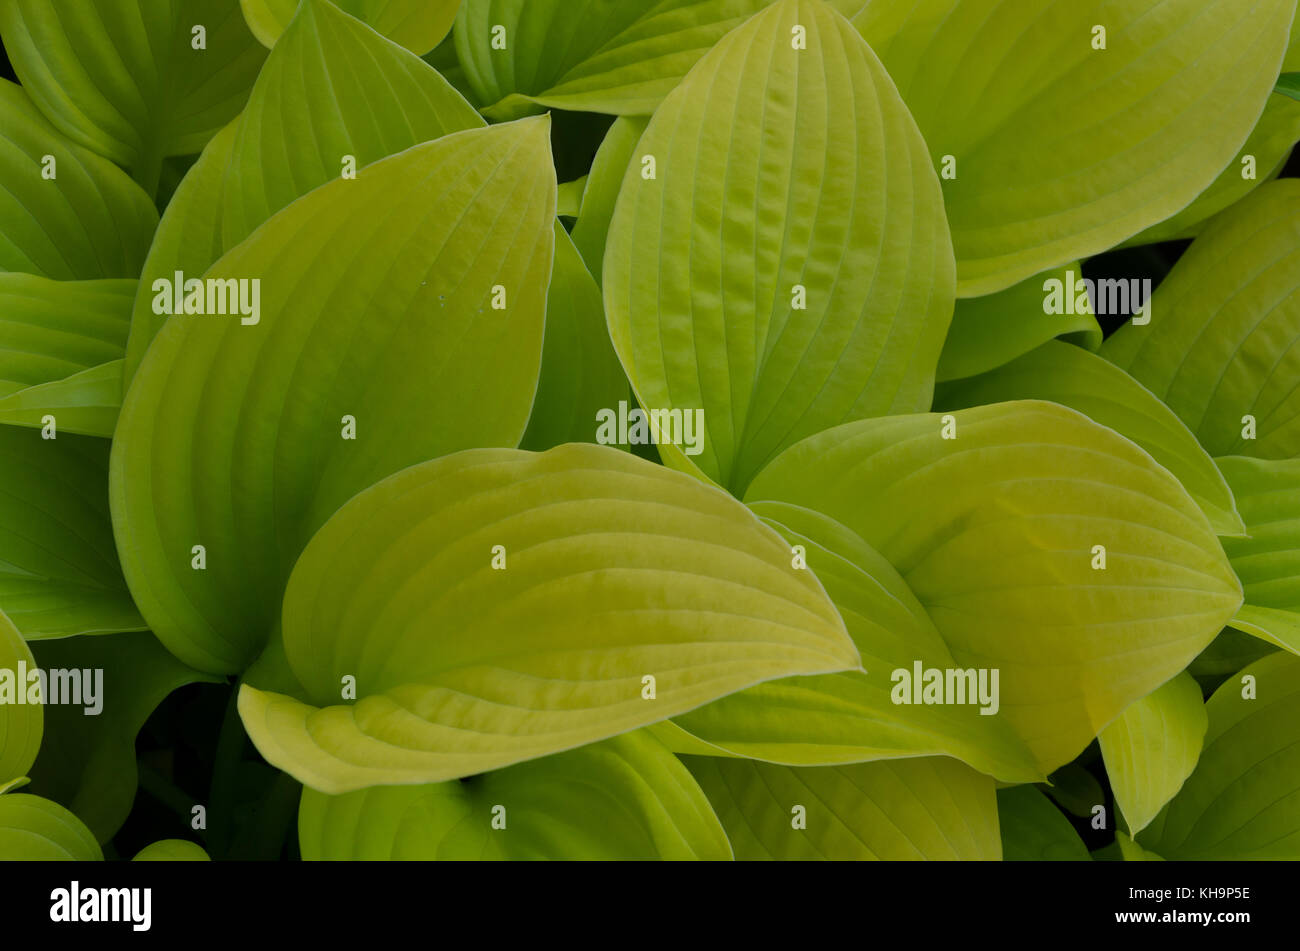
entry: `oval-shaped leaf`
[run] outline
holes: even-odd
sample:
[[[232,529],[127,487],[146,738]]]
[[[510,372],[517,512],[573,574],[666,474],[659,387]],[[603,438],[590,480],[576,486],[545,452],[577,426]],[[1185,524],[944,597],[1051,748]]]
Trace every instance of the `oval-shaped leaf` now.
[[[677,752],[700,752],[690,741],[707,743],[714,751],[791,765],[830,765],[886,758],[947,754],[1008,782],[1035,781],[1043,778],[1030,752],[1000,716],[982,714],[977,694],[966,704],[915,705],[898,703],[897,670],[913,674],[918,662],[924,670],[958,667],[924,608],[891,565],[854,532],[818,512],[781,503],[757,502],[750,507],[786,538],[793,552],[825,587],[860,652],[865,670],[771,681],[731,695],[674,719],[675,725],[689,734],[684,744],[680,735],[667,740]]]
[[[1300,137],[1300,101],[1275,94],[1268,97],[1264,110],[1251,134],[1238,153],[1209,188],[1177,214],[1131,239],[1125,245],[1137,245],[1193,237],[1202,230],[1206,221],[1238,201],[1259,185],[1277,176]],[[1300,69],[1300,15],[1292,23],[1289,45],[1282,66],[1283,71]]]
[[[732,859],[731,846],[712,808],[688,770],[659,742],[642,730],[461,781],[427,785],[375,787],[334,797],[304,788],[299,816],[299,839],[304,860],[509,860]]]
[[[305,193],[344,174],[344,156],[352,156],[356,170],[422,142],[485,124],[472,107],[436,71],[409,52],[382,38],[327,0],[307,0],[268,59],[241,118],[223,183],[222,234],[224,248],[230,249],[274,213]]]
[[[133,307],[123,370],[123,387],[129,386],[153,338],[169,319],[166,315],[154,313],[155,280],[173,281],[177,273],[198,277],[225,251],[220,234],[221,188],[239,122],[238,118],[214,135],[177,187],[164,213],[144,264]]]
[[[1200,687],[1191,675],[1184,672],[1133,704],[1099,734],[1099,743],[1115,798],[1131,836],[1144,829],[1181,787],[1196,766],[1208,724]]]
[[[53,416],[56,425],[72,433],[111,438],[116,425],[122,397],[124,360],[118,359],[73,374],[63,379],[22,389],[0,399],[0,423],[30,427],[44,427]]]
[[[722,491],[623,452],[573,443],[541,454],[512,450],[471,450],[408,469],[361,493],[332,517],[299,558],[285,596],[282,637],[288,662],[311,703],[243,686],[239,708],[248,732],[268,761],[316,789],[337,794],[371,785],[442,781],[579,746],[660,720],[766,679],[855,668],[860,660],[823,588],[809,574],[792,569],[783,540]],[[355,677],[357,703],[339,703],[345,677]]]
[[[1039,348],[990,373],[942,386],[935,398],[936,412],[1019,399],[1045,400],[1068,406],[1132,440],[1172,473],[1203,510],[1218,535],[1240,535],[1246,531],[1228,486],[1212,459],[1176,415],[1135,380],[1109,362],[1078,347],[1051,340]]]
[[[842,17],[818,0],[780,0],[725,37],[703,58],[656,112],[636,149],[641,156],[627,171],[609,234],[603,283],[611,335],[642,408],[691,411],[704,421],[703,445],[684,447],[660,440],[665,463],[697,472],[738,494],[768,459],[796,440],[852,418],[927,409],[953,298],[953,267],[937,176],[924,158],[925,144],[878,59]],[[807,49],[793,48],[792,29],[807,29]]]
[[[943,188],[957,261],[959,296],[975,296],[999,291],[1045,269],[1100,252],[1181,210],[1215,180],[1245,141],[1263,109],[1281,63],[1294,10],[1293,0],[1128,0],[919,0],[913,3],[868,2],[854,20],[888,68],[924,135],[936,168],[950,156],[955,165]]]
[[[845,766],[794,768],[734,759],[687,757],[685,761],[700,783],[726,829],[738,860],[774,859],[885,860],[996,860],[1001,858],[993,780],[951,759],[934,757]]]
[[[40,427],[46,424],[45,415],[53,415],[60,431],[109,437],[113,433],[121,397],[121,366],[137,282],[133,280],[54,281],[26,274],[0,273],[0,423]]]
[[[777,500],[821,511],[857,533],[891,563],[927,611],[960,668],[1000,670],[1000,712],[1033,753],[1044,775],[1074,758],[1111,719],[1184,668],[1211,641],[1241,602],[1240,587],[1207,520],[1177,481],[1134,444],[1072,410],[1050,403],[1024,400],[936,415],[919,415],[854,422],[807,439],[786,451],[756,478],[745,501]]]
[[[429,52],[448,34],[455,19],[460,0],[332,0],[337,6],[366,23],[379,33],[419,55]],[[274,47],[300,5],[309,5],[317,0],[256,0],[239,0],[247,24],[260,43],[269,48]]]
[[[1101,345],[1103,335],[1090,306],[1081,313],[1049,314],[1044,307],[1050,281],[1067,282],[1070,274],[1079,275],[1080,267],[1076,261],[1064,268],[1044,272],[998,293],[958,300],[938,366],[937,377],[940,381],[968,378],[1001,366],[1058,336],[1093,351]]]
[[[1085,845],[1066,816],[1059,811],[1042,791],[1033,786],[1026,785],[998,790],[996,795],[998,820],[1000,825],[1002,856],[1005,861],[1087,861],[1091,858]]]
[[[772,0],[548,0],[463,0],[454,34],[458,57],[485,114],[494,119],[512,118],[547,106],[576,111],[648,116],[710,47]]]
[[[1162,282],[1152,300],[1149,326],[1125,325],[1104,343],[1100,353],[1127,371],[1177,413],[1211,455],[1245,455],[1272,459],[1300,457],[1300,292],[1300,180],[1286,179],[1264,185],[1210,223]]]
[[[236,0],[84,0],[70,7],[33,0],[0,0],[0,29],[15,72],[42,112],[68,137],[127,168],[151,192],[156,188],[163,158],[199,152],[211,136],[240,111],[266,54],[247,28]]]
[[[187,840],[175,839],[165,839],[153,843],[147,846],[134,856],[133,861],[210,861],[210,858],[204,849],[197,844]]]
[[[648,119],[637,117],[619,117],[612,124],[594,158],[577,219],[572,232],[572,238],[597,283],[601,282],[606,241],[619,193],[637,144],[648,123]]]
[[[75,815],[56,803],[33,795],[22,793],[0,794],[0,861],[103,861],[103,853],[94,837]]]
[[[1200,761],[1175,798],[1139,837],[1141,845],[1171,860],[1300,859],[1300,656],[1279,651],[1260,660],[1228,679],[1205,704],[1209,722]]]
[[[1232,487],[1246,523],[1248,538],[1223,539],[1224,547],[1243,586],[1245,601],[1230,623],[1240,629],[1300,655],[1300,458],[1287,460],[1260,460],[1241,457],[1224,457],[1217,462]]]
[[[0,697],[3,701],[0,705],[0,799],[8,783],[26,775],[35,760],[42,741],[44,716],[42,703],[26,704],[28,685],[25,676],[20,675],[21,670],[31,671],[36,669],[36,663],[26,642],[5,613],[0,609]],[[24,702],[19,703],[19,691]]]
[[[628,395],[628,382],[609,338],[601,293],[569,235],[557,220],[554,229],[556,251],[547,298],[547,322],[539,382],[528,428],[520,444],[524,449],[543,450],[567,442],[595,442],[600,411],[617,407]]]
[[[471,106],[429,66],[325,1],[305,3],[269,56],[240,119],[214,137],[178,189],[165,214],[145,268],[135,308],[128,352],[128,373],[132,377],[150,341],[168,318],[154,313],[155,279],[173,279],[177,271],[194,278],[272,215],[311,190],[343,175],[350,161],[358,175],[371,163],[425,141],[485,124]]]
[[[129,278],[138,275],[159,217],[148,195],[114,164],[66,139],[43,118],[21,87],[0,78],[0,178],[6,185],[0,192],[0,271],[16,271],[61,280]]]
[[[25,638],[32,639],[143,630],[145,626],[128,593],[114,544],[107,493],[109,446],[105,440],[62,434],[51,440],[32,429],[0,426],[0,559],[0,610],[4,610]]]
[[[298,553],[317,527],[358,490],[407,465],[482,444],[516,446],[528,420],[541,356],[546,282],[551,266],[556,178],[549,154],[549,119],[534,119],[447,136],[377,163],[355,181],[336,181],[317,189],[279,213],[214,265],[207,277],[264,287],[258,316],[180,316],[166,325],[153,342],[125,401],[114,444],[110,496],[127,578],[150,627],[172,652],[197,670],[240,671],[257,656],[274,626],[280,592]],[[212,386],[222,387],[221,399],[208,398]]]

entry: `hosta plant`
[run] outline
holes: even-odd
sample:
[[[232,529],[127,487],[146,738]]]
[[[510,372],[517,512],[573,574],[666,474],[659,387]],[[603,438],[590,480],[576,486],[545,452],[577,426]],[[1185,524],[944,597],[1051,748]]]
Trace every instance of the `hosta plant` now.
[[[1297,0],[3,0],[0,32],[13,74],[0,91],[0,857],[40,859],[1176,859],[1300,858],[1300,185],[1287,158],[1300,136]]]

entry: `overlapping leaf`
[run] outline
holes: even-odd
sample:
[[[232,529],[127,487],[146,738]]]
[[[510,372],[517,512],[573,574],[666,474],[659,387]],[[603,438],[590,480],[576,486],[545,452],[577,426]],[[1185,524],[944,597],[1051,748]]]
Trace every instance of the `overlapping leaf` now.
[[[1049,400],[1072,408],[1134,441],[1174,475],[1202,509],[1219,535],[1242,535],[1245,529],[1226,481],[1210,457],[1176,415],[1134,379],[1105,360],[1079,348],[1060,342],[1052,341],[992,372],[943,386],[935,397],[936,412],[1020,399]]]
[[[738,503],[717,489],[614,449],[573,443],[539,455],[510,449],[469,451],[410,468],[360,494],[328,521],[299,559],[284,599],[283,641],[287,659],[309,702],[243,687],[239,704],[244,723],[265,758],[314,788],[338,794],[371,785],[439,781],[478,773],[626,732],[768,679],[855,668],[860,660],[831,603],[814,577],[791,568],[785,543]],[[357,703],[340,703],[346,677],[355,677]]]
[[[528,427],[521,443],[523,449],[542,450],[566,442],[595,442],[599,410],[617,407],[620,400],[627,400],[628,383],[608,335],[601,292],[568,233],[557,221],[554,227],[555,255],[547,298],[547,322],[538,389]]]
[[[1026,400],[938,415],[905,416],[851,423],[805,440],[783,453],[754,480],[746,501],[776,500],[821,511],[855,532],[892,564],[930,616],[959,667],[1000,669],[1000,712],[1030,749],[1044,774],[1073,759],[1112,718],[1181,670],[1210,642],[1241,602],[1240,587],[1207,520],[1177,481],[1137,446],[1070,409]],[[1097,546],[1104,546],[1105,568],[1098,566]]]
[[[1268,98],[1258,122],[1239,152],[1209,188],[1176,215],[1148,229],[1126,243],[1131,246],[1194,236],[1202,230],[1206,221],[1239,200],[1263,182],[1277,176],[1300,137],[1300,102],[1276,93]],[[1283,72],[1300,69],[1300,14],[1293,22],[1287,51],[1282,66]]]
[[[460,781],[428,785],[375,787],[335,797],[304,789],[299,818],[300,846],[305,860],[433,860],[522,859],[596,860],[652,858],[726,860],[733,856],[725,833],[700,787],[679,760],[645,731],[637,731],[602,742]]]
[[[1138,838],[1141,845],[1167,859],[1300,859],[1300,656],[1278,651],[1243,669],[1238,677],[1229,678],[1206,703],[1209,723],[1200,760],[1179,793]],[[1254,678],[1249,686],[1242,680]]]
[[[128,593],[114,544],[106,486],[110,447],[106,441],[65,434],[47,440],[35,429],[0,426],[0,577],[0,606],[27,639],[143,630],[145,626]]]
[[[1068,819],[1057,809],[1043,792],[1033,786],[1019,786],[997,791],[997,811],[1001,832],[1002,858],[1007,861],[1087,861],[1090,857],[1086,847]]]
[[[136,737],[148,717],[171,692],[181,686],[201,681],[218,683],[220,679],[198,673],[171,656],[150,632],[95,638],[72,638],[42,642],[35,647],[36,658],[45,670],[83,670],[83,678],[96,671],[103,672],[97,713],[87,716],[85,704],[49,706],[46,711],[46,740],[31,772],[31,792],[58,801],[74,811],[100,842],[106,842],[117,832],[130,811],[137,790]]]
[[[133,375],[149,343],[168,318],[153,312],[153,281],[180,273],[195,278],[275,212],[315,188],[344,174],[344,157],[351,155],[358,173],[371,163],[424,141],[484,124],[475,112],[435,71],[324,0],[303,3],[298,16],[277,43],[256,82],[243,117],[214,137],[180,186],[166,212],[143,272],[128,349],[128,378]]]
[[[130,311],[137,287],[135,280],[55,281],[24,274],[0,273],[0,423],[41,427],[52,414],[60,431],[111,437],[121,400],[121,364],[129,328]]]
[[[577,219],[572,232],[574,242],[598,283],[602,283],[605,246],[618,195],[637,144],[648,123],[648,119],[637,117],[618,117],[611,126],[594,158]]]
[[[1197,764],[1208,723],[1200,687],[1190,674],[1182,673],[1132,705],[1100,733],[1099,740],[1110,784],[1131,836],[1144,829],[1181,787]]]
[[[1273,459],[1300,457],[1300,292],[1300,181],[1288,179],[1264,185],[1209,224],[1158,288],[1151,302],[1151,322],[1148,326],[1126,325],[1107,340],[1099,352],[1135,377],[1180,416],[1211,455],[1242,455]]]
[[[1254,128],[1277,77],[1295,10],[1294,0],[1055,0],[919,0],[913,3],[867,2],[854,21],[884,62],[921,129],[936,167],[949,155],[955,160],[955,176],[943,184],[956,258],[959,295],[974,296],[1000,291],[1045,269],[1100,252],[1183,209],[1217,178]]]
[[[1263,460],[1228,456],[1217,461],[1234,490],[1250,537],[1224,539],[1225,549],[1244,588],[1245,601],[1230,624],[1295,653],[1300,653],[1300,458],[1287,460]]]
[[[925,144],[879,61],[846,21],[819,0],[780,0],[726,36],[699,62],[656,112],[636,149],[644,157],[627,170],[610,231],[604,267],[604,289],[611,336],[642,406],[704,412],[705,440],[698,456],[661,440],[660,454],[669,465],[695,470],[739,494],[765,462],[790,443],[848,419],[928,408],[941,343],[952,313],[953,267],[937,177],[924,156]],[[806,29],[807,49],[795,48],[794,27]]]
[[[1082,313],[1047,314],[1044,307],[1048,280],[1066,282],[1070,273],[1078,276],[1081,270],[1077,262],[1032,277],[1000,292],[980,297],[958,300],[938,366],[937,378],[942,381],[971,377],[1001,366],[1054,338],[1063,338],[1094,351],[1102,343],[1102,333],[1090,306]]]
[[[341,8],[369,25],[381,34],[419,55],[429,52],[449,33],[461,0],[331,0]],[[293,17],[301,0],[240,0],[242,11],[250,29],[264,46],[273,47]]]
[[[0,193],[0,271],[16,271],[62,280],[136,277],[159,218],[148,196],[128,176],[110,162],[66,139],[42,117],[22,88],[0,78],[0,179],[6,185]]]
[[[1001,858],[993,780],[951,759],[936,757],[836,767],[792,768],[737,759],[689,757],[685,761],[709,797],[731,840],[737,859],[926,860],[995,860]]]
[[[495,119],[512,118],[548,106],[570,110],[648,116],[689,70],[722,37],[772,0],[585,0],[464,0],[457,18],[455,38],[459,59],[485,114]]]
[[[236,0],[84,0],[71,6],[36,0],[3,0],[0,4],[0,31],[15,72],[39,108],[64,135],[125,167],[151,192],[156,186],[164,157],[199,152],[211,136],[240,111],[266,54],[248,30]],[[203,28],[201,49],[196,29]]]
[[[406,466],[458,450],[481,445],[517,445],[529,417],[541,355],[546,279],[551,267],[555,185],[545,118],[443,137],[370,166],[359,179],[331,181],[278,213],[207,272],[210,278],[261,282],[260,318],[249,324],[243,316],[175,318],[156,337],[124,403],[114,448],[111,484],[114,520],[132,593],[157,636],[172,652],[198,670],[239,671],[256,657],[275,623],[280,592],[298,552],[318,526],[357,491]]]
[[[27,793],[9,793],[0,795],[0,861],[103,861],[103,853],[95,838],[74,814],[54,802]]]
[[[35,661],[27,644],[5,613],[0,609],[0,676],[11,678],[9,689],[13,691],[0,706],[0,795],[9,783],[27,775],[40,747],[43,733],[43,708],[41,704],[19,703],[18,691],[22,691],[22,699],[26,701],[28,685],[25,678],[20,676],[21,664],[29,671],[36,669]]]
[[[801,546],[808,570],[824,585],[861,654],[864,670],[784,679],[755,686],[675,718],[675,725],[688,733],[665,738],[678,752],[700,752],[700,741],[710,750],[791,765],[824,765],[927,754],[948,754],[1009,782],[1032,781],[1044,778],[1031,754],[1001,716],[981,714],[977,695],[958,705],[901,705],[894,702],[897,669],[913,674],[916,661],[926,669],[946,669],[958,666],[929,616],[894,568],[853,531],[819,512],[780,503],[758,502],[750,506],[793,545]]]

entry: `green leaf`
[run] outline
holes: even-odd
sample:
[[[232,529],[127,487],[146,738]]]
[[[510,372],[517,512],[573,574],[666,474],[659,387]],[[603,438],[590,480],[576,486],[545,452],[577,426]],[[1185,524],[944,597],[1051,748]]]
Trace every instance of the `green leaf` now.
[[[367,24],[382,35],[419,55],[429,52],[448,34],[454,22],[460,0],[332,0],[336,5]],[[269,48],[273,47],[292,19],[299,0],[239,0],[247,24],[260,43]],[[324,0],[306,0],[307,4]]]
[[[0,707],[0,798],[13,781],[27,774],[41,746],[43,731],[43,708],[41,704],[18,704],[18,690],[26,697],[27,683],[18,676],[19,664],[25,664],[28,671],[36,669],[36,663],[28,645],[6,614],[0,610],[0,669],[14,678],[12,696],[8,696]]]
[[[1201,508],[1219,535],[1241,535],[1246,531],[1230,490],[1217,466],[1180,419],[1137,381],[1104,359],[1064,342],[1052,341],[990,373],[942,386],[935,396],[936,412],[1019,399],[1047,400],[1072,408],[1133,441],[1173,474]]]
[[[1178,414],[1212,456],[1241,455],[1272,459],[1300,457],[1300,328],[1300,180],[1286,179],[1263,185],[1208,225],[1157,289],[1152,301],[1149,326],[1125,325],[1104,343],[1101,354],[1127,371]]]
[[[493,119],[514,118],[547,106],[573,111],[610,113],[618,115],[649,115],[709,49],[772,0],[538,0],[463,0],[454,33],[458,56],[478,100],[487,105],[483,113]]]
[[[1069,273],[1080,275],[1080,265],[1076,261],[1066,267],[1044,272],[998,293],[958,301],[939,362],[937,379],[945,381],[974,376],[1002,366],[1053,338],[1060,337],[1093,350],[1100,346],[1103,334],[1089,306],[1086,313],[1057,315],[1045,313],[1046,282],[1050,280],[1067,281]]]
[[[45,121],[21,87],[0,78],[0,178],[6,186],[0,192],[0,271],[16,271],[62,280],[135,277],[139,272],[159,217],[148,195],[112,163],[68,140]],[[54,178],[44,178],[46,168]]]
[[[1068,819],[1054,806],[1049,798],[1036,787],[1026,785],[998,790],[996,795],[1003,856],[1004,861],[1087,861],[1091,859],[1086,847]]]
[[[123,369],[123,385],[129,386],[152,340],[169,319],[153,312],[154,282],[162,277],[171,282],[177,272],[199,277],[224,251],[220,233],[222,183],[239,124],[237,119],[215,134],[178,186],[164,213],[144,264],[133,307]]]
[[[344,500],[396,470],[460,449],[488,445],[516,446],[527,424],[541,358],[546,279],[551,267],[555,180],[549,153],[549,120],[538,119],[443,137],[374,164],[359,179],[327,183],[282,210],[212,267],[208,277],[263,281],[260,320],[247,326],[239,316],[174,317],[155,338],[126,398],[115,440],[110,494],[126,576],[150,627],[173,653],[196,669],[220,673],[240,671],[256,657],[270,634],[283,585],[302,546]],[[506,311],[492,309],[496,286],[504,288]],[[205,569],[194,570],[195,545],[204,545]],[[346,438],[346,416],[355,422],[355,439]]]
[[[1290,72],[1281,74],[1275,87],[1275,91],[1293,99],[1300,100],[1300,72]]]
[[[199,152],[213,134],[239,113],[266,54],[246,27],[237,0],[81,0],[73,9],[37,0],[0,0],[0,32],[17,76],[45,116],[66,136],[129,169],[150,193],[156,188],[163,158]],[[196,30],[203,27],[203,49]]]
[[[820,511],[857,533],[891,563],[928,613],[959,667],[1000,669],[1000,713],[1030,748],[1043,775],[1072,760],[1112,718],[1181,670],[1211,641],[1240,604],[1241,590],[1204,515],[1177,481],[1136,445],[1074,411],[1051,403],[1025,401],[961,410],[949,415],[918,415],[853,422],[807,439],[783,453],[754,480],[745,501],[776,500]],[[1096,569],[1098,544],[1105,547],[1105,570]]]
[[[538,389],[527,431],[520,444],[523,449],[542,450],[566,442],[594,442],[597,434],[597,414],[601,409],[617,407],[619,401],[627,399],[628,383],[608,335],[601,293],[565,229],[557,221],[554,227],[555,255],[547,298],[546,330]]]
[[[46,440],[38,430],[0,426],[0,558],[0,606],[26,639],[34,639],[143,630],[145,626],[128,593],[114,544],[106,489],[110,446],[103,440],[64,434]]]
[[[557,214],[565,217],[576,218],[581,205],[588,177],[585,175],[577,179],[558,185]]]
[[[1189,665],[1188,672],[1201,683],[1203,691],[1216,689],[1227,676],[1278,649],[1274,644],[1227,626],[1203,652]]]
[[[657,160],[656,179],[643,179],[643,162],[634,162],[624,179],[606,250],[604,289],[611,336],[642,407],[700,412],[707,427],[699,455],[665,442],[658,449],[667,464],[699,473],[739,494],[768,459],[799,439],[850,419],[929,408],[936,364],[952,309],[952,262],[937,177],[924,158],[924,143],[878,60],[845,20],[819,0],[780,0],[728,35],[698,63],[655,113],[636,150]],[[794,26],[807,27],[807,50],[791,49]]]
[[[1142,831],[1178,791],[1195,767],[1200,754],[1208,723],[1200,687],[1191,675],[1184,672],[1133,704],[1099,734],[1099,742],[1114,795],[1131,835]]]
[[[43,427],[50,415],[55,417],[57,426],[73,433],[111,438],[121,405],[124,360],[118,359],[71,375],[63,379],[22,389],[0,399],[0,423],[30,427]]]
[[[594,158],[572,235],[573,240],[598,284],[603,282],[603,264],[607,236],[618,196],[637,144],[648,123],[648,119],[637,117],[619,117],[612,124]]]
[[[0,423],[42,427],[47,414],[54,415],[58,431],[110,437],[115,426],[121,397],[121,364],[137,282],[133,280],[57,281],[20,273],[0,273]]]
[[[31,772],[32,792],[62,803],[75,812],[102,843],[117,833],[130,811],[137,790],[136,737],[150,715],[173,690],[194,682],[220,683],[220,679],[190,669],[170,655],[150,632],[91,638],[72,638],[40,642],[33,650],[42,669],[89,670],[102,671],[101,711],[88,716],[84,705],[51,705],[46,711],[45,742]]]
[[[1200,232],[1208,219],[1232,205],[1264,182],[1277,177],[1300,136],[1300,104],[1283,96],[1272,95],[1267,98],[1263,112],[1249,137],[1238,153],[1209,188],[1176,215],[1134,237],[1125,245],[1137,245],[1193,237]],[[1300,68],[1300,15],[1292,23],[1288,48],[1282,64],[1283,70]],[[1252,175],[1246,178],[1247,166],[1242,163],[1247,158]],[[1275,91],[1285,91],[1282,87],[1285,71]]]
[[[182,183],[167,210],[145,267],[128,346],[128,379],[133,376],[150,342],[169,318],[153,313],[154,280],[174,277],[176,270],[195,278],[274,214],[311,190],[343,175],[345,155],[354,157],[358,177],[372,163],[424,141],[484,124],[473,108],[430,67],[325,1],[306,3],[269,56],[240,119],[216,135]]]
[[[1043,779],[1031,753],[1000,716],[982,714],[978,705],[902,705],[892,702],[895,670],[912,672],[915,661],[927,669],[957,666],[925,609],[891,565],[855,533],[819,512],[780,503],[758,502],[750,507],[792,545],[803,546],[807,567],[825,587],[860,652],[865,670],[771,681],[731,695],[674,719],[675,726],[686,733],[665,737],[676,752],[691,753],[725,753],[796,766],[843,764],[886,758],[947,754],[1009,782]]]
[[[136,854],[132,861],[211,861],[205,850],[197,844],[187,840],[175,839],[166,839],[152,843]]]
[[[736,759],[689,757],[685,761],[715,807],[739,860],[996,860],[1001,858],[993,780],[943,756],[844,766],[793,768]]]
[[[540,454],[505,449],[468,451],[409,468],[362,492],[330,519],[300,556],[284,598],[283,639],[287,660],[309,703],[243,686],[239,706],[247,730],[266,759],[313,788],[336,794],[372,785],[443,781],[557,752],[650,724],[766,679],[855,668],[859,657],[817,580],[791,568],[785,543],[726,493],[628,454],[600,446],[571,444]],[[355,677],[357,703],[339,703],[347,677]]]
[[[484,125],[472,107],[438,73],[413,54],[390,43],[326,0],[306,0],[262,71],[240,122],[223,184],[222,238],[225,250],[231,248],[272,215],[308,191],[340,177],[345,154],[355,156],[358,180],[366,167],[383,158],[447,134]],[[297,117],[286,123],[286,114]]]
[[[1061,807],[1071,814],[1083,818],[1091,819],[1094,807],[1105,804],[1105,795],[1098,781],[1089,770],[1076,762],[1067,764],[1051,774],[1048,782],[1038,787]]]
[[[103,853],[93,836],[75,815],[56,803],[26,793],[8,793],[0,796],[0,861],[69,861],[103,861]]]
[[[1225,682],[1206,703],[1209,725],[1198,765],[1178,794],[1139,837],[1142,845],[1169,860],[1300,859],[1300,657],[1279,651],[1256,662]],[[1244,698],[1246,676],[1252,678],[1250,699]]]
[[[1245,591],[1245,602],[1229,624],[1295,653],[1300,653],[1300,458],[1287,460],[1260,460],[1241,457],[1224,457],[1217,462],[1235,493],[1250,537],[1223,540],[1224,548]]]
[[[1151,851],[1144,848],[1122,831],[1116,831],[1116,841],[1123,861],[1165,861],[1162,857]]]
[[[977,296],[1002,290],[1048,268],[1096,254],[1178,212],[1208,188],[1248,138],[1276,80],[1295,6],[1291,0],[1058,0],[919,0],[913,3],[868,3],[854,21],[886,65],[923,133],[936,167],[948,156],[955,158],[955,176],[942,184],[956,254],[959,296]],[[1095,49],[1097,25],[1105,28],[1106,49]]]
[[[730,860],[733,852],[708,800],[685,767],[659,742],[643,730],[464,780],[429,785],[376,787],[332,797],[305,787],[298,818],[302,857],[307,860],[404,860],[547,859],[556,860],[683,859]]]

